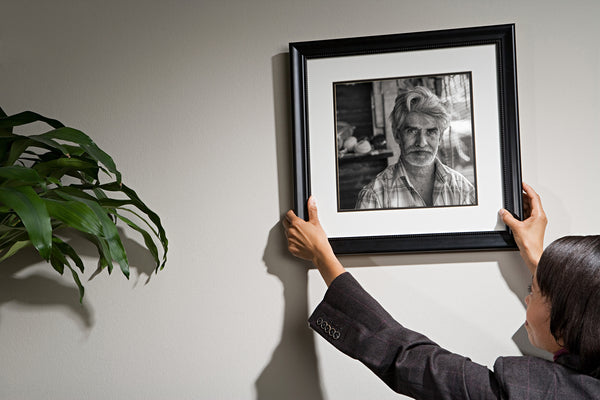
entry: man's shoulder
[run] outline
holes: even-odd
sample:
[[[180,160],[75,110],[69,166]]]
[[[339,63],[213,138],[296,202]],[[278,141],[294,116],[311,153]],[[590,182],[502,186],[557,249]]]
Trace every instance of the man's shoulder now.
[[[373,179],[367,186],[374,188],[380,186],[386,186],[386,184],[395,180],[397,172],[397,164],[392,164],[387,167],[376,175]]]
[[[376,175],[376,179],[379,178],[391,178],[395,175],[397,170],[398,170],[398,164],[396,163],[388,166],[383,170]]]
[[[443,163],[443,162],[437,158],[436,163],[438,174],[440,174],[445,180],[451,184],[453,183],[457,184],[461,186],[473,187],[469,180],[461,173]]]

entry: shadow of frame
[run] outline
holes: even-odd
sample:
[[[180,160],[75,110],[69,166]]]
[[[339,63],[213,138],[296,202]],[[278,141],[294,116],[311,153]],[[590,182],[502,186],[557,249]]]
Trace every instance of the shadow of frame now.
[[[308,277],[307,270],[308,264],[296,259],[287,252],[287,244],[280,221],[277,221],[269,232],[263,258],[268,273],[277,277],[283,283],[284,309],[284,317],[281,338],[269,362],[255,382],[257,400],[303,399],[323,400],[313,333],[307,326],[308,311]],[[278,184],[279,190],[279,210],[281,216],[292,207],[293,177],[291,167],[291,126],[288,52],[272,56],[273,91],[276,132]]]

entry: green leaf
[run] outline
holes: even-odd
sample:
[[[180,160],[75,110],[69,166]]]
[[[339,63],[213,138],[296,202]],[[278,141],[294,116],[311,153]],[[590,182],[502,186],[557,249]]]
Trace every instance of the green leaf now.
[[[66,256],[72,259],[81,272],[84,272],[84,265],[81,259],[73,248],[69,244],[65,242],[61,239],[55,236],[53,240],[54,245]]]
[[[0,164],[4,165],[5,160],[7,157],[9,151],[12,144],[16,139],[12,133],[3,131],[0,128]]]
[[[10,151],[9,151],[7,159],[4,161],[4,165],[9,166],[14,164],[22,155],[31,144],[32,142],[28,138],[16,135],[15,135],[18,139],[13,141],[10,147]]]
[[[88,199],[92,196],[77,197],[90,208],[97,216],[102,226],[103,236],[97,238],[100,246],[106,257],[109,264],[109,270],[113,260],[119,264],[124,275],[129,278],[129,266],[125,250],[121,241],[117,228],[105,210],[97,203],[95,199]],[[65,188],[58,188],[54,190],[71,200],[77,200],[67,192],[75,193],[75,190]]]
[[[31,187],[26,187],[4,188],[0,187],[0,202],[14,210],[21,219],[28,232],[31,242],[45,260],[49,260],[52,248],[52,229],[49,215],[44,202],[42,200]]]
[[[31,146],[38,146],[50,150],[55,150],[66,156],[70,156],[69,155],[67,148],[63,146],[59,143],[55,141],[50,138],[44,136],[44,134],[39,135],[29,135],[28,138],[33,142]]]
[[[162,263],[159,269],[163,269],[167,260],[168,244],[168,240],[160,219],[158,215],[149,208],[146,205],[138,196],[136,192],[132,189],[123,184],[113,183],[102,185],[100,185],[100,188],[107,191],[121,192],[127,195],[132,202],[131,204],[147,215],[156,227],[158,231],[158,236],[164,250]]]
[[[68,261],[65,256],[57,246],[53,246],[51,253],[50,262],[53,268],[62,275],[64,272],[64,267],[69,265]]]
[[[44,137],[63,140],[76,143],[84,149],[92,158],[105,166],[112,173],[116,176],[117,182],[121,182],[121,175],[116,166],[112,158],[95,144],[89,136],[78,130],[67,127],[62,127],[43,134]]]
[[[16,242],[4,253],[0,259],[0,262],[2,262],[18,252],[19,251],[24,248],[31,245],[31,241],[27,240],[28,241],[18,241]]]
[[[0,177],[9,180],[13,180],[17,181],[21,185],[35,185],[44,182],[36,171],[30,168],[15,165],[11,166],[0,167]]]
[[[84,236],[88,241],[96,246],[98,253],[99,258],[98,263],[98,269],[102,269],[107,268],[109,274],[112,273],[112,259],[110,256],[110,252],[105,240],[93,235],[84,234]]]
[[[0,118],[0,128],[10,128],[24,125],[35,122],[44,122],[53,127],[54,128],[59,128],[64,126],[61,122],[53,119],[47,118],[39,114],[30,111],[26,111],[11,116],[7,116]]]
[[[130,274],[129,269],[129,265],[124,247],[122,243],[116,226],[103,208],[96,203],[88,202],[88,207],[89,205],[99,218],[102,224],[105,239],[111,259],[118,263],[124,275],[128,278]]]
[[[42,176],[51,176],[55,178],[59,178],[67,174],[77,172],[84,170],[88,170],[92,171],[98,168],[97,165],[74,158],[59,158],[54,160],[38,163],[32,167]]]
[[[101,206],[108,207],[105,203],[110,204],[115,204],[119,202],[125,203],[117,207],[111,207],[120,211],[125,211],[134,215],[140,220],[144,222],[144,223],[156,237],[160,240],[159,233],[157,229],[149,222],[147,218],[140,214],[140,213],[128,208],[123,207],[126,205],[133,205],[132,201],[128,200],[120,200],[106,201],[110,199],[102,200],[100,202]]]
[[[67,267],[71,270],[71,271],[73,278],[76,283],[77,287],[78,286],[80,296],[79,300],[81,304],[84,296],[85,290],[85,289],[81,282],[79,277],[75,270],[70,266]]]
[[[71,201],[65,201],[50,199],[44,199],[46,206],[51,217],[61,221],[70,227],[78,230],[82,232],[98,236],[103,236],[102,224],[100,222],[96,214],[85,204],[79,201],[69,200]]]
[[[144,240],[145,245],[150,252],[154,259],[156,263],[156,270],[158,270],[160,263],[158,253],[158,249],[151,236],[148,232],[141,228],[136,224],[122,215],[118,214],[115,211],[115,214],[118,218],[126,223],[130,227],[141,234]]]

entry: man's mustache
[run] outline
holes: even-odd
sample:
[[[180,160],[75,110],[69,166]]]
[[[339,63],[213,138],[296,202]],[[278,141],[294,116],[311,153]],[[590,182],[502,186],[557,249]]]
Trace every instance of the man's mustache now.
[[[415,152],[426,152],[434,154],[433,153],[433,149],[428,147],[410,147],[412,148],[408,148],[406,151],[407,154]]]

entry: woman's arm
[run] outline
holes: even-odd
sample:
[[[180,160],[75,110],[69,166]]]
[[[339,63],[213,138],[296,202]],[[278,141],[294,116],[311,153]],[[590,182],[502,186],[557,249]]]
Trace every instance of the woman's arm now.
[[[362,362],[394,390],[417,399],[461,399],[465,398],[496,399],[500,397],[500,387],[494,375],[484,366],[471,362],[468,358],[449,352],[419,333],[406,329],[401,325],[347,273],[336,257],[320,224],[315,200],[311,197],[308,202],[309,222],[299,218],[290,209],[283,221],[289,251],[297,257],[312,261],[318,268],[328,288],[323,301],[318,305],[309,319],[310,327],[343,353]]]
[[[516,219],[505,209],[500,209],[500,215],[505,223],[512,231],[516,242],[519,248],[521,256],[532,274],[534,273],[543,251],[543,246],[545,230],[547,223],[547,218],[542,206],[540,196],[528,185],[522,182],[523,192],[523,202],[524,220],[520,221]]]

